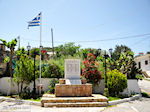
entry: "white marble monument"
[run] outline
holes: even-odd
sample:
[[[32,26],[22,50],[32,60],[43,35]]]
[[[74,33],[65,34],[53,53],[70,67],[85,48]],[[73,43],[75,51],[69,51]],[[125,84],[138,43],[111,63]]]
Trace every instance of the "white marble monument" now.
[[[92,84],[84,83],[83,84],[83,79],[81,82],[80,76],[81,72],[80,65],[80,60],[78,59],[65,59],[65,75],[64,79],[59,79],[59,84],[56,84],[55,89],[55,95],[56,97],[69,96],[75,97],[80,96],[91,96],[92,94]]]
[[[65,59],[65,78],[66,84],[74,85],[79,84],[81,84],[80,76],[81,72],[80,67],[80,59]]]

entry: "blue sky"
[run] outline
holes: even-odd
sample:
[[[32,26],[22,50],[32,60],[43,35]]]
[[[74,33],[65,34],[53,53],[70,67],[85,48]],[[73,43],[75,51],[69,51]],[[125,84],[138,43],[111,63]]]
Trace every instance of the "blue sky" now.
[[[78,41],[88,41],[109,39],[132,36],[137,35],[146,34],[150,33],[150,0],[0,0],[0,12],[1,16],[0,21],[0,38],[10,41],[20,35],[21,41],[21,46],[27,47],[28,41],[32,47],[39,47],[39,27],[33,27],[27,30],[27,22],[32,20],[38,13],[42,11],[42,41],[43,39],[42,45],[46,47],[51,47],[51,34],[50,29],[53,28],[54,30],[54,45],[56,46],[60,44],[64,44],[64,42],[73,42],[75,41],[77,45],[80,44],[84,48],[90,47],[93,48],[99,48],[108,50],[109,48],[113,48],[117,45],[121,45],[121,44],[129,46],[136,54],[140,52],[145,52],[150,51],[150,36],[145,36],[109,41],[82,42]]]

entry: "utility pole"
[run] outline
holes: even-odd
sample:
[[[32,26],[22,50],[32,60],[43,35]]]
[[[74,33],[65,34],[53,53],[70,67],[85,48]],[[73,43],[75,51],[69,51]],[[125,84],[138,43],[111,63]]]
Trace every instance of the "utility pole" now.
[[[51,33],[52,43],[52,47],[53,57],[54,55],[54,48],[53,35],[53,29],[51,27]]]

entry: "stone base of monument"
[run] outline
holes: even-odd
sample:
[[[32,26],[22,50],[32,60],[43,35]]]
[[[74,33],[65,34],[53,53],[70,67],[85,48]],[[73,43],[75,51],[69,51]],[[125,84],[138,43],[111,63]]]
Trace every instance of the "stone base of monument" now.
[[[77,97],[85,96],[87,97],[92,95],[92,84],[88,84],[88,83],[86,84],[83,80],[77,79],[59,79],[59,84],[56,84],[55,89],[55,96],[57,97],[61,97],[65,96],[70,97],[70,96]]]
[[[41,100],[41,106],[44,107],[101,107],[108,106],[108,99],[104,96],[97,94],[92,94],[92,96],[88,97],[56,97],[55,95],[49,94],[44,94]]]
[[[92,84],[85,84],[75,85],[61,84],[56,84],[55,89],[55,96],[58,97],[66,96],[70,97],[71,96],[77,96],[75,97],[80,96],[86,96],[87,97],[92,95]]]

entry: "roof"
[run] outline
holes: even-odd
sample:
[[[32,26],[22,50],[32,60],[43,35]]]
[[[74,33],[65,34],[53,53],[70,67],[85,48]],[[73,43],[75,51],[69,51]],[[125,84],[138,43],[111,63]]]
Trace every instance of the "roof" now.
[[[135,60],[142,59],[148,57],[150,57],[150,54],[147,54],[143,55],[135,57]]]

